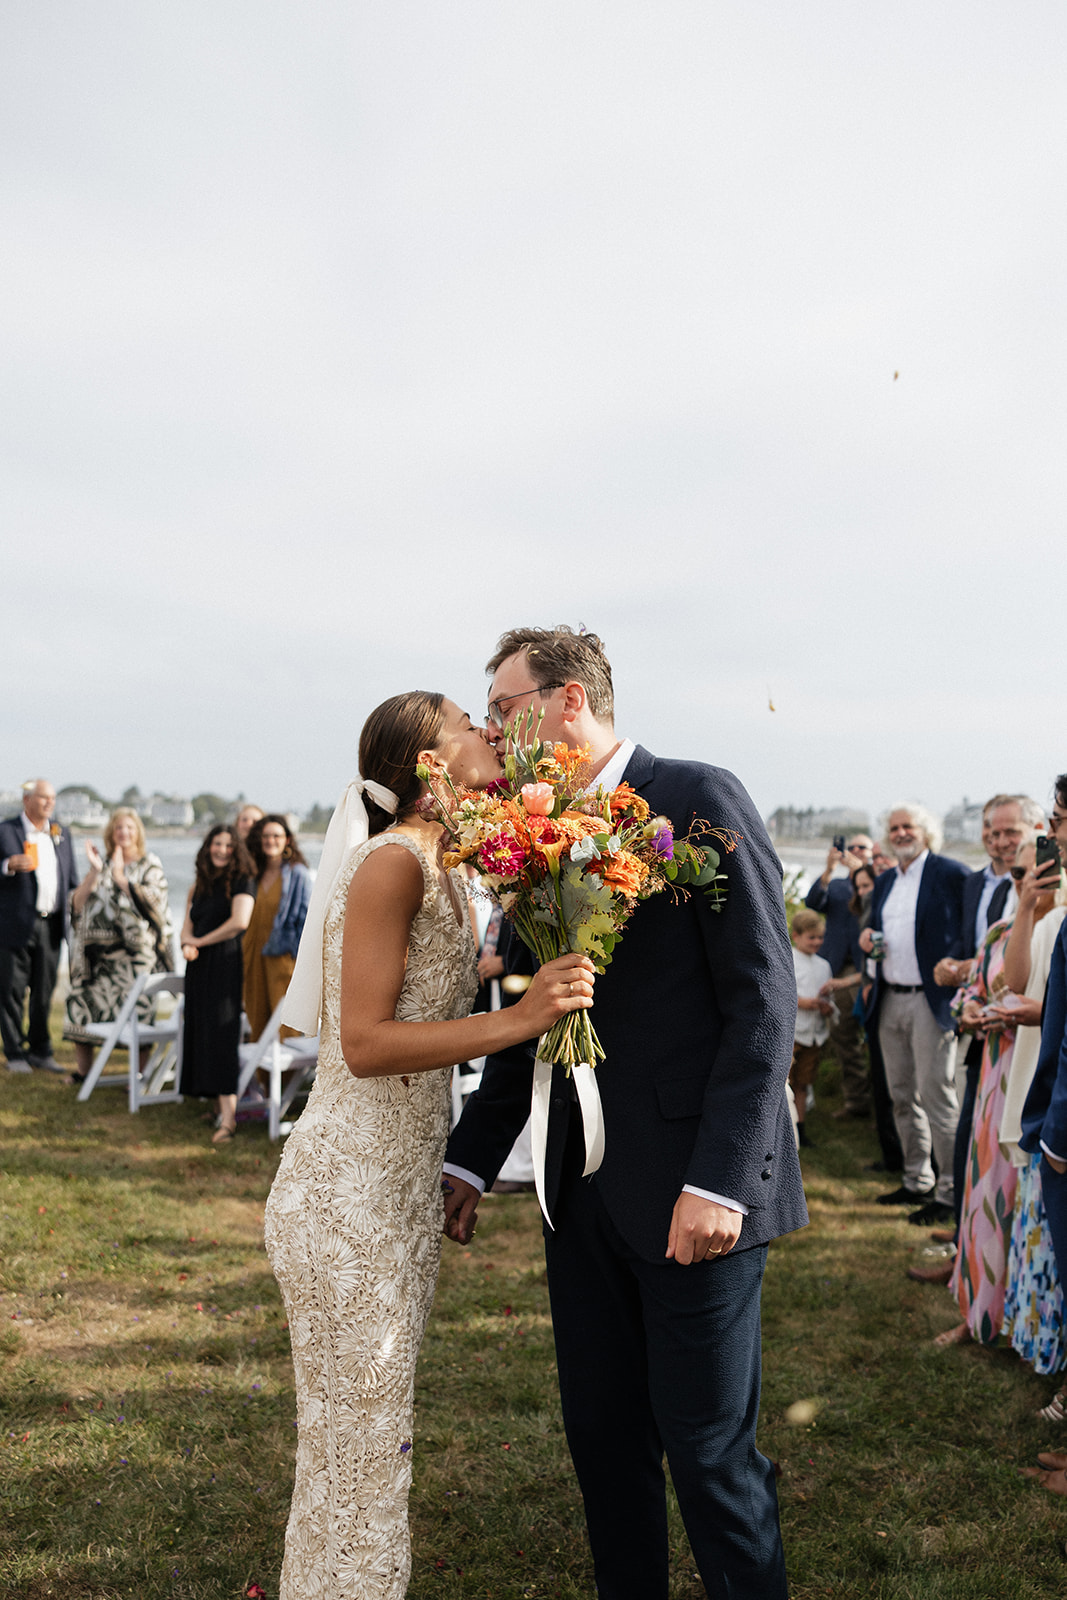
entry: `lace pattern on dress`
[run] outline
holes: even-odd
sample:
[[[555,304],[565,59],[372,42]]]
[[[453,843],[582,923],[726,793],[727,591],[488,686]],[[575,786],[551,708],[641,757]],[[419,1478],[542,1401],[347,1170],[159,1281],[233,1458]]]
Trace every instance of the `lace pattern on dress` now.
[[[422,867],[426,892],[411,929],[406,973],[395,1014],[399,1021],[451,1020],[467,1015],[477,988],[476,956],[469,921],[458,919],[430,864],[412,837],[391,829],[359,846],[344,865],[325,921],[322,1037],[317,1078],[305,1111],[290,1137],[264,1213],[266,1246],[287,1307],[296,1379],[298,1434],[295,1484],[286,1540],[279,1600],[401,1600],[411,1571],[406,1507],[411,1479],[414,1368],[433,1297],[441,1247],[442,1208],[440,1174],[450,1115],[450,1068],[362,1080],[352,1076],[339,1049],[341,956],[346,898],[353,873],[373,850],[398,844],[414,852]]]

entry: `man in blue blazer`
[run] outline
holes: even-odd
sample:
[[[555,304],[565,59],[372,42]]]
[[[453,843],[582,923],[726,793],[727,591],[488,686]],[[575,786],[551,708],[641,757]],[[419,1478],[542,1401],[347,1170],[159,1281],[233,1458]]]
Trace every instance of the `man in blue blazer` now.
[[[502,741],[502,726],[529,707],[543,714],[541,737],[589,748],[593,779],[609,788],[624,780],[683,833],[697,820],[740,831],[741,843],[723,862],[729,878],[726,908],[716,915],[699,891],[679,905],[662,896],[640,904],[596,989],[594,1019],[607,1058],[597,1070],[607,1144],[600,1169],[584,1180],[581,1118],[569,1080],[558,1067],[553,1075],[546,1151],[546,1255],[565,1428],[582,1491],[600,1600],[666,1600],[668,1576],[664,1453],[699,1570],[709,1593],[780,1600],[787,1592],[772,1465],[755,1449],[760,1370],[760,1290],[768,1242],[808,1220],[785,1088],[792,1050],[796,995],[777,858],[751,800],[733,775],[695,762],[665,761],[615,736],[610,668],[595,635],[522,628],[504,636],[491,663],[490,730]],[[530,1110],[533,1050],[528,1046],[491,1059],[451,1138],[447,1152],[446,1229],[460,1243],[469,1238],[480,1191],[490,1184]]]
[[[963,945],[962,915],[963,887],[970,873],[961,863],[937,854],[942,837],[937,819],[919,805],[899,805],[890,812],[887,834],[898,860],[897,868],[878,877],[873,894],[869,927],[860,936],[861,948],[870,953],[873,933],[883,934],[886,955],[875,967],[875,979],[868,1002],[870,1025],[877,1027],[895,1119],[904,1154],[904,1180],[901,1188],[879,1197],[880,1204],[917,1204],[909,1220],[919,1225],[953,1220],[953,1152],[959,1108],[955,1085],[956,1037],[950,1011],[952,991],[938,986],[934,970],[943,958],[960,958]],[[937,1163],[936,1188],[931,1153]]]
[[[28,1072],[34,1066],[57,1071],[49,1034],[49,1016],[57,975],[60,951],[69,923],[68,895],[78,880],[69,832],[50,821],[55,804],[55,790],[47,780],[39,779],[24,785],[23,813],[0,822],[0,1032],[9,1071]],[[23,1021],[27,990],[29,994],[27,1039]]]

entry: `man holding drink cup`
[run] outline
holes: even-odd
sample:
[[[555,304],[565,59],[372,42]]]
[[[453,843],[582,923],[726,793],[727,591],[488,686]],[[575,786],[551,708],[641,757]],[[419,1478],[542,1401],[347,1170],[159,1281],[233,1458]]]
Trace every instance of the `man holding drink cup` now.
[[[24,784],[23,814],[0,822],[0,1032],[9,1071],[27,1073],[35,1067],[58,1072],[49,1034],[49,1016],[58,969],[60,949],[67,930],[69,893],[78,881],[69,832],[50,820],[55,806],[55,789],[47,780],[37,779]],[[23,1027],[27,990],[29,995],[28,1028]]]

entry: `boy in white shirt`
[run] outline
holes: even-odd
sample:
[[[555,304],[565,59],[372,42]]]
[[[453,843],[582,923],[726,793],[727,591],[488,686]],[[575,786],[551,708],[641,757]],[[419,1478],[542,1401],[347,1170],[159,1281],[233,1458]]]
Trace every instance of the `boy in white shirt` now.
[[[833,977],[829,963],[817,954],[824,938],[825,919],[816,912],[804,908],[795,914],[790,925],[798,999],[793,1058],[788,1080],[795,1094],[800,1147],[813,1147],[805,1129],[807,1088],[813,1081],[822,1053],[822,1047],[829,1036],[829,1018],[833,1012],[833,1002],[823,990]]]

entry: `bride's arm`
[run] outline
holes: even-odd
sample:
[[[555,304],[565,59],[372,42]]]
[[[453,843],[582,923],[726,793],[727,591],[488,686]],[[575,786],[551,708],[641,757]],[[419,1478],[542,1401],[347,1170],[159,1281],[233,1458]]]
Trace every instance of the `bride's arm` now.
[[[402,846],[375,850],[354,873],[348,894],[342,948],[340,1040],[345,1062],[355,1077],[397,1075],[432,1070],[498,1051],[543,1033],[563,1014],[591,1007],[594,969],[584,955],[565,955],[541,968],[520,1002],[509,1008],[456,1021],[395,1021],[395,1011],[404,978],[411,927],[425,893],[422,869],[412,853]]]

